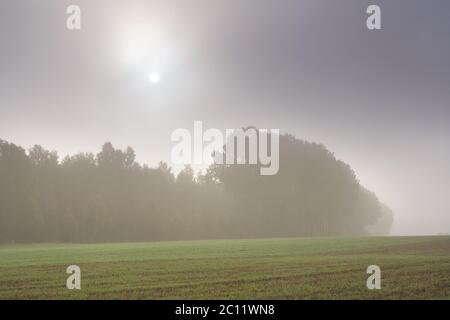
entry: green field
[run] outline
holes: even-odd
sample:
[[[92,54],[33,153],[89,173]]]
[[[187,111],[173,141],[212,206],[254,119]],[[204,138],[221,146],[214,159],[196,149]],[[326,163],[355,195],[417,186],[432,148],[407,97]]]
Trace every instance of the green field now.
[[[429,237],[371,237],[349,238],[313,238],[203,241],[104,244],[61,244],[0,246],[0,299],[423,299],[450,299],[450,237],[445,236]],[[382,271],[382,290],[368,290],[366,286],[366,268],[374,264],[380,266]],[[66,290],[66,266],[73,264],[81,266],[81,290]]]

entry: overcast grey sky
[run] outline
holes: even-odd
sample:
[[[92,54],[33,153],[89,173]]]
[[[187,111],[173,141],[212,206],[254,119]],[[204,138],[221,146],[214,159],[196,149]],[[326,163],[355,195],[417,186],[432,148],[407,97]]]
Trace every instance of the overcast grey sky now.
[[[202,120],[207,128],[214,127],[221,129],[255,125],[261,128],[276,128],[308,140],[323,143],[339,158],[351,165],[363,185],[374,191],[395,213],[394,234],[450,233],[450,2],[446,0],[399,0],[395,1],[373,0],[273,0],[123,1],[1,0],[0,5],[0,138],[28,147],[36,143],[55,150],[62,156],[82,151],[97,152],[106,140],[118,147],[133,146],[140,161],[154,166],[160,159],[170,163],[171,131],[181,127],[193,129],[193,120]],[[366,9],[369,4],[378,4],[382,11],[382,31],[370,31],[365,28]],[[82,12],[82,30],[67,31],[65,9],[70,4],[80,5]],[[148,74],[158,72],[162,78],[156,86],[149,83]]]

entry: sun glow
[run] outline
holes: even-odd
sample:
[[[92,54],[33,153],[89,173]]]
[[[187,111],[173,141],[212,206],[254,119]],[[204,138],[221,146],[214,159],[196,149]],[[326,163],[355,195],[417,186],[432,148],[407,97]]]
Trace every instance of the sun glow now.
[[[127,77],[135,80],[129,85],[139,86],[143,86],[142,79],[146,80],[146,84],[156,86],[164,79],[166,83],[171,78],[178,62],[179,52],[174,47],[174,38],[170,36],[169,28],[163,24],[159,24],[156,22],[150,23],[137,19],[132,23],[118,26],[117,49],[121,66],[126,73]]]
[[[160,74],[155,72],[151,72],[153,73],[150,73],[149,78],[150,82],[154,84],[158,83],[160,80]]]

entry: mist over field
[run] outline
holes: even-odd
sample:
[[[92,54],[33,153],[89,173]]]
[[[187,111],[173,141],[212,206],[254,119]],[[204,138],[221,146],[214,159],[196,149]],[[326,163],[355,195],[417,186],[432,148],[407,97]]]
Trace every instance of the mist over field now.
[[[151,300],[143,304],[98,306],[103,317],[105,310],[128,317],[135,311],[157,319],[288,318],[305,312],[309,305],[297,300],[450,300],[450,0],[134,0],[0,0],[0,305],[6,307],[2,300]],[[314,314],[354,314],[354,304],[338,303],[329,308],[312,304]],[[407,304],[401,314],[426,312],[426,306]],[[11,303],[12,312],[30,311]],[[77,305],[70,313],[87,314]],[[35,315],[44,304],[32,306]]]
[[[382,29],[371,32],[365,27],[367,1],[351,0],[338,1],[308,0],[189,1],[135,0],[123,2],[76,0],[82,11],[81,30],[66,29],[66,9],[73,1],[35,1],[19,0],[0,2],[0,236],[1,242],[74,241],[78,242],[246,237],[391,234],[450,234],[450,107],[450,37],[450,5],[447,0],[425,1],[376,1],[382,11]],[[195,120],[202,120],[207,128],[239,128],[250,125],[260,128],[278,128],[283,134],[279,176],[259,177],[251,167],[213,167],[200,173],[171,163],[171,133],[180,127],[191,130]]]

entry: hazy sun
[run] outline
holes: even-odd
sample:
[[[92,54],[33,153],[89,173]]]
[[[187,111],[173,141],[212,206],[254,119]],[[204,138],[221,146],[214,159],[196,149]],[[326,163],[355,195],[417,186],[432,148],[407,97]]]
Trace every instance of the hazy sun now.
[[[149,79],[151,83],[158,83],[160,81],[160,77],[159,73],[153,72],[151,74],[150,72]]]

